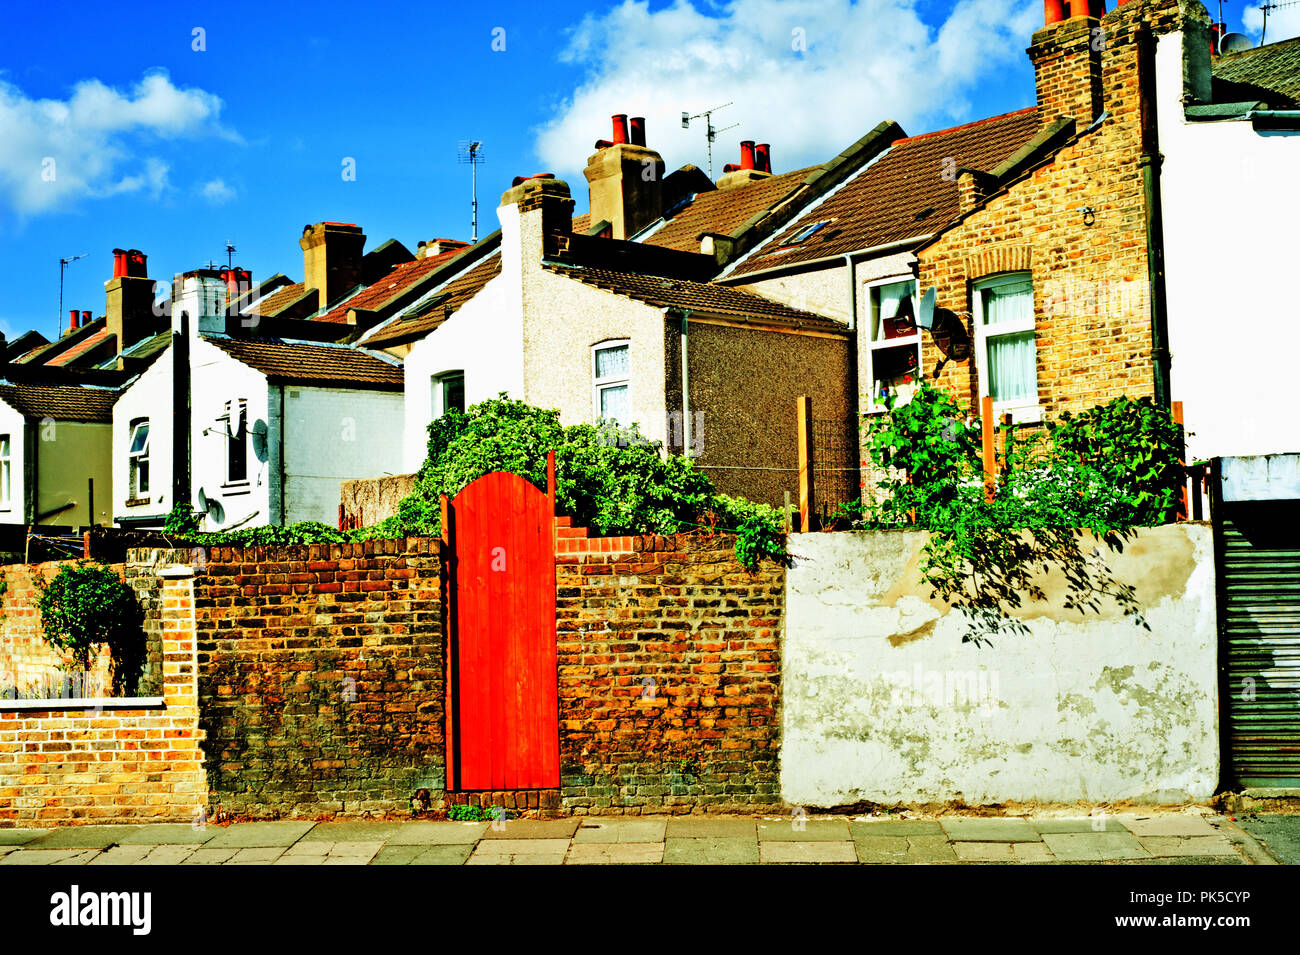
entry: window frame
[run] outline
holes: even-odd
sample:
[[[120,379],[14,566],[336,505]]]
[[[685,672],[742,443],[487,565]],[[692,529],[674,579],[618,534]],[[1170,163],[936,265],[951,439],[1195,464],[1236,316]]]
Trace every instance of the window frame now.
[[[1015,423],[1031,423],[1043,420],[1042,394],[1038,376],[1037,359],[1037,309],[1034,292],[1033,273],[1027,269],[979,277],[972,281],[971,287],[976,369],[981,400],[990,394],[988,344],[990,340],[1012,335],[1031,333],[1034,344],[1034,395],[1030,398],[993,402],[993,411],[996,417],[1008,412]],[[998,324],[996,333],[988,334],[986,320],[986,293],[991,290],[1011,285],[1028,285],[1030,300],[1029,318]]]
[[[632,395],[630,379],[632,369],[630,339],[611,339],[591,345],[592,403],[592,421],[597,422],[602,420],[601,409],[601,396],[604,391],[621,386],[626,388],[628,399],[628,412],[630,417],[632,405],[631,401]],[[597,357],[599,352],[614,350],[620,348],[627,349],[627,373],[617,376],[599,377],[597,373]],[[631,426],[631,421],[618,421],[618,425],[625,428]]]
[[[446,384],[452,379],[459,377],[461,384],[462,406],[459,410],[464,413],[466,403],[464,391],[466,376],[464,369],[451,369],[431,376],[431,392],[430,396],[431,420],[436,420],[447,412],[444,399]]]
[[[12,454],[13,448],[12,433],[0,434],[0,511],[10,511],[13,505],[12,498]]]
[[[913,275],[901,274],[895,276],[869,280],[863,284],[868,312],[866,327],[866,346],[862,351],[866,357],[866,380],[868,384],[867,413],[882,413],[886,411],[885,405],[878,400],[876,394],[875,355],[877,351],[896,349],[911,345],[916,357],[916,376],[919,382],[922,377],[921,330],[916,327],[907,335],[894,338],[877,338],[876,311],[879,292],[887,286],[908,283],[912,284],[912,293],[914,314],[919,305],[919,283]],[[880,321],[880,328],[883,329],[883,317]]]
[[[142,417],[130,420],[129,427],[127,453],[127,482],[128,500],[137,501],[147,497],[151,492],[151,446],[152,430],[150,417]],[[143,448],[139,451],[134,450],[137,434],[141,428],[146,429]],[[144,464],[144,487],[140,486],[140,463]]]
[[[233,489],[237,492],[249,489],[251,485],[249,474],[250,429],[248,423],[248,399],[240,398],[226,401],[224,405],[225,413],[217,420],[223,424],[223,437],[225,444],[225,462],[222,488]],[[242,434],[244,474],[242,478],[236,478],[231,475],[232,456],[231,452],[236,440],[236,433],[232,425],[232,420],[237,423],[242,416],[243,422]]]

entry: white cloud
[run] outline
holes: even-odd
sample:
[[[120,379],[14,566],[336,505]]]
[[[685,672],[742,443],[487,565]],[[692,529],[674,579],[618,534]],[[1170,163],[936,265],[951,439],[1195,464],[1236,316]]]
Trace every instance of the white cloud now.
[[[224,182],[223,178],[217,178],[203,184],[200,188],[200,194],[210,203],[214,205],[224,204],[234,199],[236,195],[235,190]]]
[[[703,119],[682,130],[679,115],[735,101],[713,117],[716,128],[741,123],[740,128],[720,134],[714,145],[714,171],[737,159],[739,139],[772,143],[774,168],[780,171],[827,160],[885,119],[898,120],[910,134],[924,131],[932,124],[964,119],[975,84],[1000,82],[999,71],[1027,64],[1024,51],[1043,16],[1041,0],[960,0],[936,30],[917,15],[917,0],[733,0],[709,17],[688,0],[651,12],[645,0],[626,0],[603,16],[589,15],[573,30],[561,59],[587,68],[586,79],[538,132],[536,151],[545,167],[581,184],[583,164],[596,138],[609,138],[609,116],[619,112],[647,116],[647,142],[662,153],[670,169],[689,161],[705,166]],[[794,49],[802,38],[807,50]]]
[[[1265,40],[1269,43],[1300,36],[1300,5],[1270,10],[1267,19]],[[1242,10],[1242,19],[1246,32],[1257,42],[1265,28],[1264,16],[1259,4],[1251,4]],[[1212,4],[1207,3],[1207,7],[1213,8]]]
[[[223,103],[217,96],[199,89],[178,89],[162,71],[147,73],[129,92],[122,92],[92,78],[78,83],[67,100],[31,99],[18,87],[0,80],[0,203],[6,203],[20,214],[31,215],[58,209],[85,197],[95,198],[130,192],[159,196],[168,186],[168,165],[157,156],[136,156],[138,148],[152,139],[172,139],[234,135],[222,129],[217,121]]]

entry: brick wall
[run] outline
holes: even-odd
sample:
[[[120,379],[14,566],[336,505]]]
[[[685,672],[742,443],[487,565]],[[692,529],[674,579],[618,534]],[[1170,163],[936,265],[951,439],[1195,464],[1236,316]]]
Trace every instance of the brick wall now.
[[[556,560],[562,806],[573,813],[687,812],[697,810],[755,809],[779,804],[778,774],[781,626],[785,571],[769,563],[752,576],[735,561],[731,536],[682,535],[585,541],[570,536]]]
[[[1051,418],[1066,410],[1081,410],[1121,395],[1152,395],[1154,384],[1145,205],[1139,160],[1143,152],[1138,55],[1141,22],[1157,34],[1174,28],[1180,15],[1176,0],[1136,0],[1118,7],[1101,20],[1066,21],[1036,34],[1031,54],[1039,68],[1039,94],[1046,112],[1076,115],[1076,131],[1082,135],[1097,92],[1108,117],[1100,126],[1058,151],[1052,161],[1003,189],[918,254],[920,286],[937,288],[937,305],[957,313],[974,337],[972,283],[983,276],[1020,269],[1031,271],[1035,290],[1038,386],[1044,413]],[[974,357],[947,364],[938,382],[964,405],[976,406],[979,384]],[[928,335],[923,337],[922,367],[933,368],[941,356]],[[1090,65],[1090,45],[1099,41],[1105,47],[1096,53],[1099,78]],[[1091,224],[1085,221],[1085,206],[1095,211]],[[1105,36],[1091,37],[1094,26]]]
[[[419,788],[441,791],[444,784],[444,704],[441,563],[436,540],[410,539],[288,548],[212,549],[194,585],[200,671],[199,690],[212,800],[226,811],[260,816],[404,811]]]
[[[187,568],[180,568],[181,576],[171,577],[157,558],[126,570],[134,588],[152,595],[146,605],[146,632],[150,635],[154,677],[150,688],[160,693],[162,703],[105,701],[101,707],[87,708],[76,701],[60,701],[38,710],[19,702],[0,701],[0,826],[37,826],[116,822],[189,821],[206,802],[196,695],[192,589]],[[7,639],[12,613],[15,630],[29,627],[30,590],[14,589],[5,598]],[[12,583],[29,571],[9,567],[7,574]]]
[[[27,565],[7,565],[2,571],[5,589],[0,607],[0,697],[10,695],[16,688],[18,696],[44,695],[50,689],[58,690],[65,677],[71,679],[72,655],[57,650],[44,642],[37,603],[39,595],[35,588],[34,577],[50,579],[58,573],[63,562],[49,562]],[[77,675],[84,687],[108,689],[111,658],[105,649],[94,659],[88,675]],[[118,565],[114,568],[121,573],[122,567]]]

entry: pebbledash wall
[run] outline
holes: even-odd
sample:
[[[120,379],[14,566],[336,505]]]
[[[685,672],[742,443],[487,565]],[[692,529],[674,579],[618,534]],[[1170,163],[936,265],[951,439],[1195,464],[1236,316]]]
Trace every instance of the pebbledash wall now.
[[[137,697],[63,700],[0,700],[0,826],[43,826],[122,821],[191,821],[207,799],[199,740],[190,569],[175,562],[190,555],[156,551],[125,567],[124,574],[144,605],[148,659]],[[24,689],[62,662],[40,639],[30,567],[5,568],[4,641],[0,648],[0,671],[9,670]],[[56,563],[33,568],[49,577],[58,572]]]
[[[1160,803],[1206,799],[1218,782],[1216,611],[1211,527],[1203,524],[1180,524],[1139,530],[1118,555],[1101,548],[1116,580],[1133,584],[1150,632],[1110,607],[1086,615],[1062,609],[1060,577],[1043,577],[1046,602],[1028,601],[1016,613],[1030,632],[993,639],[993,646],[962,642],[965,620],[921,585],[918,566],[925,533],[893,531],[795,535],[790,550],[803,557],[787,577],[780,791],[786,803],[811,807],[882,804],[1130,801]]]

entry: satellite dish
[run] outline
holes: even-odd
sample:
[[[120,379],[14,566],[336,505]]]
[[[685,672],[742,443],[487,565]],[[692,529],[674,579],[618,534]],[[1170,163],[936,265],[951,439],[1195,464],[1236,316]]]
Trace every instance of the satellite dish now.
[[[212,507],[212,503],[207,496],[203,488],[200,488],[197,492],[196,498],[199,511],[205,514],[209,513]]]
[[[1223,35],[1219,42],[1219,53],[1223,54],[1241,52],[1253,48],[1253,44],[1249,37],[1241,33],[1233,32]]]
[[[936,289],[932,286],[924,292],[920,306],[920,310],[915,323],[920,328],[930,330],[934,329]]]
[[[266,420],[259,419],[253,425],[251,430],[252,448],[257,461],[264,462],[268,460],[268,440],[269,430]]]

